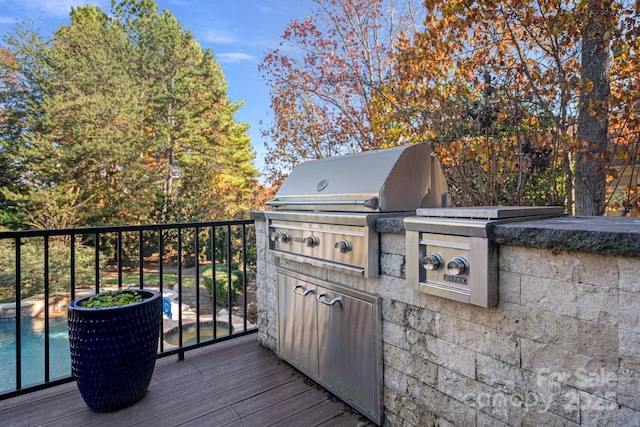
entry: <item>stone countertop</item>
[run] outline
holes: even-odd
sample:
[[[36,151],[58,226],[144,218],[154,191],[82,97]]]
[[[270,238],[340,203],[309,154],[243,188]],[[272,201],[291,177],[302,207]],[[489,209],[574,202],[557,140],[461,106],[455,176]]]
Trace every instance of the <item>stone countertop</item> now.
[[[628,217],[584,217],[562,216],[560,217],[496,224],[489,231],[490,238],[499,245],[512,245],[551,249],[586,252],[613,255],[640,257],[640,218]],[[376,231],[383,233],[393,233],[400,234],[404,233],[404,216],[379,218],[376,222]],[[264,212],[251,212],[251,219],[265,221]]]
[[[264,211],[250,211],[249,213],[250,219],[254,220],[255,221],[264,221],[266,220],[265,213]]]
[[[640,257],[640,218],[622,217],[582,217],[563,216],[559,217],[497,224],[490,229],[489,236],[496,243],[500,245],[512,245],[561,250],[586,252],[635,257]],[[376,224],[376,231],[383,233],[404,233],[403,217],[379,218]]]
[[[583,217],[563,216],[554,218],[499,224],[495,225],[492,230],[490,236],[495,243],[542,248],[585,252],[636,257],[640,255],[640,218],[620,217]]]

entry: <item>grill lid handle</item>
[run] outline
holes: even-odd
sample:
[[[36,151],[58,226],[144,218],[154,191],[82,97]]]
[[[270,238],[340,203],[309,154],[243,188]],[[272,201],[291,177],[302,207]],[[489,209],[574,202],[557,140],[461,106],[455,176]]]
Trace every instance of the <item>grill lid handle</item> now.
[[[314,205],[328,206],[337,205],[352,205],[363,206],[373,210],[377,209],[379,205],[379,201],[378,197],[373,197],[368,199],[356,200],[326,199],[321,200],[313,199],[296,199],[284,200],[276,198],[266,202],[267,205],[275,207],[292,205],[291,206],[299,205],[297,206]]]

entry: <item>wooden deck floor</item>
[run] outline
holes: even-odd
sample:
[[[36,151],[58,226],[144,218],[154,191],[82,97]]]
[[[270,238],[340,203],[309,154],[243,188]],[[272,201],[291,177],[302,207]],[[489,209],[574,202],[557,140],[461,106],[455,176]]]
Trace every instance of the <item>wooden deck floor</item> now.
[[[187,352],[183,361],[178,361],[176,356],[158,359],[148,393],[139,403],[117,412],[103,414],[93,412],[86,407],[74,382],[64,385],[0,401],[0,425],[9,426],[193,426],[372,426],[369,421],[257,343],[256,335],[249,335],[205,348]]]

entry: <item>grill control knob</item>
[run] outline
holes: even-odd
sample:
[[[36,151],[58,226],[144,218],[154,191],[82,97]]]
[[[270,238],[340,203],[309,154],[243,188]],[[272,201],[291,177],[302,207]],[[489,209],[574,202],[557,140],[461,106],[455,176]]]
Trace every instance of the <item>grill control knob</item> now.
[[[450,274],[455,276],[462,275],[466,274],[468,267],[468,262],[464,257],[460,257],[456,256],[457,257],[452,258],[447,265],[447,269]]]
[[[287,243],[290,241],[290,237],[287,232],[273,231],[270,235],[270,240],[274,242]]]
[[[311,235],[309,236],[308,236],[303,239],[307,247],[313,247],[318,245],[319,243],[319,239],[315,236]]]
[[[422,263],[424,268],[428,271],[437,271],[444,264],[444,260],[439,254],[435,253],[431,253],[423,258]]]
[[[336,252],[339,253],[346,253],[352,250],[352,246],[350,242],[347,240],[341,240],[337,242],[336,242],[334,247]]]

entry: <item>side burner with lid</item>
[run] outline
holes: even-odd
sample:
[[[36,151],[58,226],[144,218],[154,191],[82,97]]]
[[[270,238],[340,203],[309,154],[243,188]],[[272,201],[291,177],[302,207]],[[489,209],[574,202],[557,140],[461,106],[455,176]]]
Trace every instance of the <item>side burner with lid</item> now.
[[[563,208],[559,206],[551,207],[482,207],[417,209],[417,216],[405,218],[407,257],[407,280],[411,283],[416,283],[420,291],[430,294],[485,307],[495,306],[498,302],[498,250],[490,238],[491,228],[499,223],[528,220],[563,215]]]

